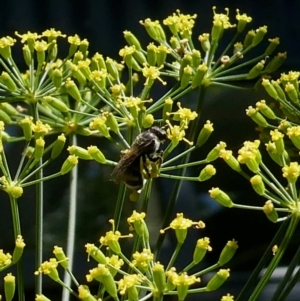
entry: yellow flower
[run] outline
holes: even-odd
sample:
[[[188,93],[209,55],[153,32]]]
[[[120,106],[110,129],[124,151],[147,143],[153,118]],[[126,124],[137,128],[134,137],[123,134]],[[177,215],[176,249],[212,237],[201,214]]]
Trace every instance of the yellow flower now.
[[[191,111],[191,109],[187,108],[182,108],[180,102],[178,102],[177,105],[180,108],[175,112],[166,114],[169,115],[174,115],[173,119],[180,122],[186,128],[190,121],[194,120],[198,115],[195,111]]]
[[[288,181],[292,183],[295,183],[298,178],[300,174],[300,167],[298,163],[296,162],[291,162],[290,165],[284,166],[282,169],[283,173],[283,177],[287,178]]]
[[[49,133],[52,129],[47,123],[45,125],[42,121],[38,120],[35,125],[33,122],[31,125],[31,127],[32,131],[36,133],[41,135],[45,135]]]
[[[160,78],[160,72],[159,70],[164,66],[158,67],[160,68],[153,66],[148,66],[150,67],[144,66],[142,69],[143,76],[146,78],[146,81],[144,85],[149,86],[151,86],[153,83],[155,79],[157,79],[164,85],[168,84]]]
[[[134,260],[132,261],[132,265],[135,266],[144,271],[145,270],[149,267],[150,263],[153,261],[154,255],[152,254],[150,249],[148,249],[144,248],[142,252],[135,252],[133,255]]]
[[[59,279],[58,270],[57,272],[58,261],[55,259],[57,258],[50,258],[50,260],[48,261],[43,262],[39,268],[38,271],[35,272],[35,275],[42,273],[49,276],[49,277],[55,281],[58,281]]]
[[[200,282],[200,278],[195,277],[194,275],[188,276],[185,272],[180,274],[174,275],[172,280],[173,284],[177,286],[182,285],[189,286],[197,282]]]
[[[10,264],[11,264],[12,260],[11,261],[12,257],[9,253],[7,253],[5,254],[1,248],[0,251],[0,267],[1,269],[6,266]]]
[[[33,33],[29,31],[28,32],[24,34],[19,34],[16,30],[15,35],[16,35],[21,38],[21,43],[24,43],[29,41],[27,40],[32,41],[34,41],[39,38],[40,38],[40,35],[36,34],[38,33]]]
[[[76,33],[74,36],[70,36],[68,37],[68,41],[70,44],[79,46],[81,42],[80,38]]]
[[[220,14],[216,13],[216,6],[213,6],[213,11],[214,15],[213,17],[214,23],[217,22],[221,22],[222,26],[224,29],[231,28],[236,26],[235,24],[231,24],[229,20],[229,9],[227,8],[225,8],[226,14]]]
[[[125,56],[132,55],[136,50],[136,49],[134,45],[132,46],[127,46],[127,44],[124,48],[120,49],[119,54],[120,56],[124,58]]]
[[[58,30],[58,31],[53,28],[51,28],[46,30],[41,34],[44,36],[49,38],[47,39],[53,40],[57,38],[58,37],[64,37],[62,38],[66,37],[66,35],[61,33],[62,32]]]
[[[121,295],[124,295],[128,289],[136,285],[141,283],[141,275],[133,274],[129,275],[124,275],[124,277],[123,278],[119,280],[118,285],[118,290],[119,290]]]
[[[168,120],[165,122],[167,123],[169,127],[166,132],[167,134],[167,138],[173,142],[171,143],[175,146],[182,140],[191,145],[194,143],[192,142],[191,142],[185,138],[185,130],[181,127],[183,126],[177,126],[179,125],[172,126]]]

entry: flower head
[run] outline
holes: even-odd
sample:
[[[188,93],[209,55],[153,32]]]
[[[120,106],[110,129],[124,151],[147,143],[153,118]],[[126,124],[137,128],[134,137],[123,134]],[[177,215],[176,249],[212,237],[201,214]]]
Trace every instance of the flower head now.
[[[151,250],[149,249],[144,248],[142,252],[135,252],[133,255],[134,260],[132,261],[132,265],[137,267],[143,271],[144,271],[148,268],[150,264],[153,260],[154,256],[151,252]]]

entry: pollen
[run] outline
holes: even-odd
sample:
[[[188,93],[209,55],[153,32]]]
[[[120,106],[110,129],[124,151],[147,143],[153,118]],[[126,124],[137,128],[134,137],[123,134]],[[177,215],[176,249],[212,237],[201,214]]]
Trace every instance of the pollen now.
[[[39,133],[44,135],[49,133],[52,129],[48,124],[44,124],[42,121],[38,120],[35,125],[33,122],[31,125],[31,127],[32,131],[36,133]]]

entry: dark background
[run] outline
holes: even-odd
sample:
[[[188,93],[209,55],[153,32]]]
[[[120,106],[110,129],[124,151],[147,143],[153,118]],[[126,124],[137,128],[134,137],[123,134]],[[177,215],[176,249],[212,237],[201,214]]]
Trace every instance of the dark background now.
[[[192,1],[188,0],[162,1],[122,1],[118,0],[100,1],[71,1],[64,0],[40,1],[12,0],[1,1],[0,18],[0,36],[12,35],[16,30],[23,34],[28,31],[40,32],[52,27],[69,35],[78,34],[82,39],[87,38],[90,43],[90,54],[97,52],[119,60],[118,51],[124,46],[123,31],[130,30],[142,41],[149,41],[143,27],[138,22],[147,18],[161,20],[174,12],[178,7],[183,13],[198,14],[194,31],[195,39],[203,32],[210,32],[212,19],[212,6],[216,4],[218,13],[225,13],[224,8],[229,6],[232,23],[235,19],[235,9],[239,8],[241,14],[245,12],[254,18],[247,28],[252,29],[268,24],[268,38],[279,36],[281,41],[278,51],[288,51],[288,59],[280,71],[299,70],[299,15],[300,1]],[[177,205],[176,212],[184,211],[193,220],[203,219],[208,224],[204,233],[195,230],[189,239],[180,259],[179,266],[184,266],[189,260],[196,238],[206,235],[210,237],[214,251],[208,257],[207,264],[212,264],[218,259],[218,255],[228,240],[234,238],[239,241],[240,249],[230,266],[233,276],[225,291],[234,292],[238,286],[234,273],[246,273],[253,268],[279,226],[270,223],[261,212],[255,212],[232,209],[223,209],[207,198],[207,189],[218,186],[228,192],[237,203],[261,206],[265,200],[256,197],[247,181],[238,176],[220,161],[215,164],[218,175],[206,183],[196,184],[185,183]],[[112,217],[116,196],[116,185],[102,178],[108,179],[112,169],[90,163],[80,163],[80,173],[77,234],[76,246],[78,253],[75,263],[75,272],[80,280],[87,268],[81,266],[84,255],[84,243],[95,242],[108,228],[107,220]],[[236,152],[241,146],[243,141],[257,137],[255,126],[245,115],[245,109],[267,95],[247,91],[239,92],[229,89],[213,89],[207,96],[200,122],[210,119],[214,124],[216,130],[210,140],[193,159],[203,159],[211,148],[221,140],[226,141],[230,148]],[[55,244],[64,246],[66,237],[68,200],[67,179],[59,178],[46,185],[45,222],[45,257],[49,254]],[[30,250],[34,249],[34,191],[28,190],[20,208],[22,224],[28,249],[28,279],[33,279]],[[165,203],[172,188],[169,181],[156,180],[157,193],[154,197],[150,207],[149,220],[150,226],[156,231],[165,207]],[[0,249],[11,244],[11,234],[7,226],[7,220],[3,218],[1,222],[0,237]],[[172,237],[168,237],[161,261],[167,261],[174,244]],[[104,141],[93,140],[86,145],[97,144],[105,153],[111,151]],[[19,156],[21,149],[14,147],[8,148],[12,157]],[[8,210],[6,197],[3,193],[3,204],[1,215]],[[181,102],[193,101],[197,95],[192,94]],[[128,204],[128,213],[136,206],[132,204]],[[113,160],[117,160],[118,155],[115,151]],[[199,173],[199,167],[190,173]],[[243,86],[250,86],[249,83],[242,83]],[[218,292],[216,299],[221,298]],[[34,280],[28,280],[32,285]]]

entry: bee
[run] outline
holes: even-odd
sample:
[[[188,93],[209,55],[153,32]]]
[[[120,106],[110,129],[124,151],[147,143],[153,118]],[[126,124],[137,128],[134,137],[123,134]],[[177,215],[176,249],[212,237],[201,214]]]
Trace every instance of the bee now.
[[[145,181],[151,178],[157,177],[159,168],[162,162],[162,157],[163,151],[159,149],[161,144],[166,140],[166,132],[161,128],[154,126],[138,135],[128,150],[121,152],[121,156],[120,160],[112,172],[112,179],[117,183],[124,182],[127,187],[138,192],[143,188]]]

